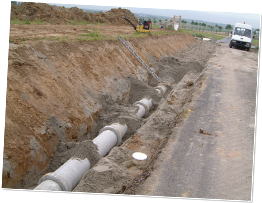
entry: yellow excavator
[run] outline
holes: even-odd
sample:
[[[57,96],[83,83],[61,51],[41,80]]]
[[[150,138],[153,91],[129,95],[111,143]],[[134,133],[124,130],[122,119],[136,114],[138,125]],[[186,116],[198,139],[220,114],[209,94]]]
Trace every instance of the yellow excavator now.
[[[142,24],[140,21],[139,25],[135,26],[128,18],[124,17],[124,19],[128,21],[134,28],[137,32],[149,33],[151,32],[150,29],[151,21],[144,21]]]

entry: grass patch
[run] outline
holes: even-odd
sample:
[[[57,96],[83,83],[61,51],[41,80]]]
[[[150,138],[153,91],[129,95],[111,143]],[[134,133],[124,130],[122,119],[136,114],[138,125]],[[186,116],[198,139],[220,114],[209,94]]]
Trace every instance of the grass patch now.
[[[42,21],[39,19],[35,19],[34,21],[28,20],[22,20],[24,21],[17,19],[12,19],[14,20],[10,20],[10,24],[15,24],[19,25],[28,24],[38,24],[36,25],[46,24],[46,22]]]
[[[31,24],[31,21],[30,20],[26,20],[25,22],[24,20],[24,24]]]
[[[182,33],[188,33],[193,35],[194,36],[201,37],[205,37],[209,38],[209,37],[216,40],[219,40],[224,38],[228,36],[222,35],[221,35],[214,33],[210,33],[198,31],[192,30],[181,30]]]
[[[258,39],[254,39],[253,42],[254,45],[257,45],[255,44],[259,45],[259,40]]]
[[[96,29],[93,31],[88,33],[82,34],[83,36],[87,37],[96,38],[102,36]]]
[[[185,118],[186,118],[189,112],[188,110],[184,110],[183,114],[182,112],[182,117]]]
[[[108,40],[112,40],[112,37],[102,35],[102,33],[101,35],[97,29],[94,29],[93,31],[83,34],[82,33],[82,37],[78,37],[77,40],[80,41],[95,41]]]
[[[46,24],[46,22],[39,20],[41,19],[37,19],[35,20],[31,23],[39,25]]]

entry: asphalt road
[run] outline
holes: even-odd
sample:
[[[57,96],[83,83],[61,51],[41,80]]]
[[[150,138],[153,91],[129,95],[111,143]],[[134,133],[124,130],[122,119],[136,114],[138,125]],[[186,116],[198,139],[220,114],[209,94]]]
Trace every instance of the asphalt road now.
[[[157,196],[165,196],[216,199],[237,200],[251,200],[252,196],[252,180],[253,158],[254,136],[256,101],[258,54],[253,51],[249,52],[237,49],[229,48],[227,43],[222,43],[217,48],[215,53],[209,62],[210,65],[204,76],[202,93],[192,104],[193,110],[185,121],[175,129],[174,139],[171,139],[166,148],[161,155],[154,171],[141,187],[139,194]]]

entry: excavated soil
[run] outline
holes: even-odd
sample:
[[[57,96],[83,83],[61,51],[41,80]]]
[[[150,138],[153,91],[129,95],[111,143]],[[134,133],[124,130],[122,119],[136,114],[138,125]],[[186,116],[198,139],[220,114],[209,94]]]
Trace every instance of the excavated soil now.
[[[127,17],[130,21],[137,25],[138,21],[135,17],[134,14],[127,9],[120,9],[122,8],[114,9],[109,10],[111,11],[96,13],[88,13],[83,10],[76,7],[69,8],[69,9],[62,6],[53,6],[43,3],[26,2],[20,5],[11,4],[11,20],[34,21],[39,21],[52,24],[65,24],[72,23],[72,21],[76,22],[87,23],[98,23],[96,22],[102,23],[118,25],[130,25],[123,17]]]

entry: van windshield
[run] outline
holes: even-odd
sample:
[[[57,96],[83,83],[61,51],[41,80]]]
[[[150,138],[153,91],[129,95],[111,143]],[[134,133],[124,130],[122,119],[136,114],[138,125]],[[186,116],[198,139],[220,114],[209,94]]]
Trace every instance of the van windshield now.
[[[234,31],[235,36],[236,35],[245,36],[251,38],[251,31],[252,30],[238,27],[236,27]]]

